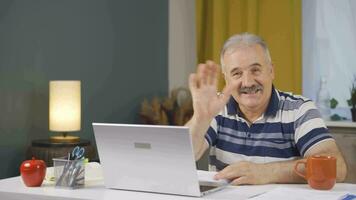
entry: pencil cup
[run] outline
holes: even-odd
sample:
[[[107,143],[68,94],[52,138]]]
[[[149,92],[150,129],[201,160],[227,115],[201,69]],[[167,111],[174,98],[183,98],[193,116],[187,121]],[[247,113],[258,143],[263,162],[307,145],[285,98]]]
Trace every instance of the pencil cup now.
[[[56,187],[60,187],[64,188],[73,189],[79,188],[84,186],[85,178],[85,168],[84,163],[85,165],[84,159],[75,160],[71,160],[64,158],[53,158],[54,167],[55,185]]]

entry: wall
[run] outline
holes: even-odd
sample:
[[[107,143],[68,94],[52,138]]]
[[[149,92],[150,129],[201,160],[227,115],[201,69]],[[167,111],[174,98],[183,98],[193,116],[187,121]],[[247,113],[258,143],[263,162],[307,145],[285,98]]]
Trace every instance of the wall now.
[[[18,167],[25,158],[26,149],[33,139],[46,139],[51,134],[48,130],[48,80],[57,80],[78,79],[82,81],[82,130],[76,134],[83,138],[93,140],[92,122],[103,122],[134,123],[138,121],[137,115],[140,104],[144,97],[150,98],[155,95],[167,95],[168,87],[167,68],[168,30],[168,2],[164,0],[78,0],[74,1],[68,0],[55,1],[39,0],[1,0],[0,5],[0,158],[2,162],[0,166],[0,178],[18,175]]]
[[[189,74],[195,72],[196,67],[197,63],[196,58],[196,36],[195,29],[196,25],[195,20],[195,1],[189,0],[169,0],[169,49],[168,60],[169,68],[168,66],[169,88],[170,91],[176,88],[180,87],[184,87],[188,88],[188,80]]]
[[[356,149],[356,123],[346,122],[340,122],[346,124],[351,125],[350,127],[334,126],[328,126],[328,128],[330,132],[333,136],[344,158],[347,165],[347,174],[346,178],[344,182],[356,184],[356,159],[355,155]],[[334,123],[338,123],[339,122],[334,122]]]

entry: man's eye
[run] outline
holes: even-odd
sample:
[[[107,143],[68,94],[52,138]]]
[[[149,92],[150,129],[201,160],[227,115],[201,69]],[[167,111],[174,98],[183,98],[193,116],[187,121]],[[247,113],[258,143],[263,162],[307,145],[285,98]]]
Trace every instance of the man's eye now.
[[[253,68],[252,71],[253,73],[257,73],[260,72],[260,69],[256,68]]]
[[[234,76],[240,77],[242,74],[242,72],[234,72],[233,75]]]

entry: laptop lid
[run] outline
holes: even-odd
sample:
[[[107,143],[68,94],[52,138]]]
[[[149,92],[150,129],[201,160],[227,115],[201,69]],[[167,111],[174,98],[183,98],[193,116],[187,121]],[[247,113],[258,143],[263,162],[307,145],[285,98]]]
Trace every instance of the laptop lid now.
[[[193,151],[188,127],[168,126],[142,125],[115,124],[101,123],[93,123],[94,134],[100,159],[103,169],[104,183],[107,188],[130,190],[163,193],[194,196],[201,196]]]

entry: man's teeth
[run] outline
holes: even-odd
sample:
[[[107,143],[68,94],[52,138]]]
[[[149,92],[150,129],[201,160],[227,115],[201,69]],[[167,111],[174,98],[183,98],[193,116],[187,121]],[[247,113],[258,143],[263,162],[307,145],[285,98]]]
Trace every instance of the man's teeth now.
[[[261,91],[261,89],[257,89],[257,90],[246,92],[241,92],[244,94],[254,94],[260,91]]]

